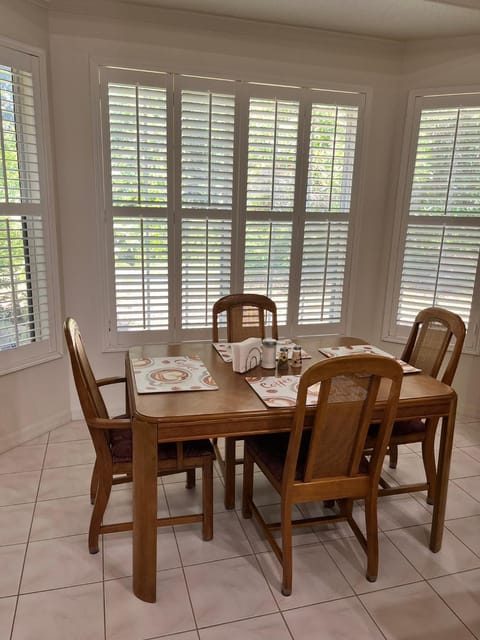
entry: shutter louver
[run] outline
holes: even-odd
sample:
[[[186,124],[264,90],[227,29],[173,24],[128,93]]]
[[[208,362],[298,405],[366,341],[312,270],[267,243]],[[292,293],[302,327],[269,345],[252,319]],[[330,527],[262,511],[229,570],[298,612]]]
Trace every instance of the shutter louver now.
[[[184,219],[182,223],[182,328],[199,328],[211,326],[211,311],[215,301],[230,291],[231,263],[231,221],[211,219]]]
[[[234,96],[200,91],[182,90],[181,126],[181,195],[183,208],[212,209],[231,209],[233,188],[233,158],[235,102]]]
[[[292,231],[292,222],[257,221],[259,222],[249,221],[246,228],[244,270],[244,292],[259,293],[269,296],[276,302],[278,319],[279,324],[285,324],[287,319],[287,313]]]
[[[247,197],[247,211],[275,211],[292,212],[294,206],[299,107],[299,102],[251,98],[249,113]]]
[[[299,324],[337,323],[341,322],[342,316],[344,281],[348,234],[348,222],[307,222],[305,227],[299,307]]]
[[[166,207],[167,203],[167,110],[165,89],[132,85],[109,83],[108,88],[112,202],[113,206],[145,206]]]
[[[350,107],[322,105],[314,104],[312,108],[306,206],[307,212],[330,212],[334,211],[348,213],[350,210],[357,128],[358,107]]]
[[[114,244],[115,287],[117,318],[117,331],[168,329],[168,231],[166,218],[113,218]]]

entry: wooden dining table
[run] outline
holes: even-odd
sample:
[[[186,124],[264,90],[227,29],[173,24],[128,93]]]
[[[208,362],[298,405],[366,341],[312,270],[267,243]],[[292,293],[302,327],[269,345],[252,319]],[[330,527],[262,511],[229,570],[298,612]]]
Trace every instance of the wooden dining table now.
[[[130,348],[126,356],[126,373],[133,429],[133,590],[136,596],[146,602],[156,602],[157,512],[157,443],[229,436],[240,436],[290,430],[295,407],[268,408],[246,381],[245,376],[275,375],[275,370],[265,370],[259,367],[244,374],[234,373],[231,364],[224,361],[210,342],[185,342],[180,344],[147,345]],[[404,376],[396,419],[441,417],[441,433],[437,473],[437,483],[430,538],[430,548],[434,553],[441,549],[456,409],[456,393],[452,388],[427,375],[417,373]],[[162,356],[194,356],[200,358],[218,385],[218,389],[211,391],[190,391],[159,393],[138,393],[131,360]],[[311,357],[302,361],[301,373],[314,363],[324,358],[318,348],[365,343],[361,340],[351,337],[323,336],[302,338],[296,340]],[[384,395],[381,388],[374,416],[380,419],[382,412]],[[288,370],[282,373],[299,373]]]

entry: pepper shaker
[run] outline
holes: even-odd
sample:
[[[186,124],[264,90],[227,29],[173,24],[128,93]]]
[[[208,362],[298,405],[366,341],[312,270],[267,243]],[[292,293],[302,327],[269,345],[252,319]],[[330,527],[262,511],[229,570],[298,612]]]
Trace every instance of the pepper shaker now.
[[[280,347],[278,361],[278,370],[284,369],[288,369],[288,348],[286,347]]]
[[[291,364],[292,368],[300,368],[302,364],[301,347],[297,345],[296,344],[293,348],[292,353]]]

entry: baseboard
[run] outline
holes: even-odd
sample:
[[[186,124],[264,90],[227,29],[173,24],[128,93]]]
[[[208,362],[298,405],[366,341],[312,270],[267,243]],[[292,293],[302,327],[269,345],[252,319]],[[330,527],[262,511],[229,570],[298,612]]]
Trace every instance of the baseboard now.
[[[467,403],[459,402],[457,409],[457,417],[467,417],[468,419],[475,420],[477,419],[480,420],[480,411],[478,403]]]
[[[47,418],[41,421],[16,430],[12,433],[7,434],[0,436],[0,452],[6,451],[12,448],[44,434],[49,431],[65,424],[72,420],[72,416],[70,411],[65,411]]]

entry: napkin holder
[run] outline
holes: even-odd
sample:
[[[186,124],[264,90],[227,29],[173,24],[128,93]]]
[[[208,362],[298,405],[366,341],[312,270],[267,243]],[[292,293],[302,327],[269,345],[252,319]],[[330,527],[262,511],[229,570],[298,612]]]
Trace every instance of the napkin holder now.
[[[261,354],[262,340],[259,338],[249,338],[241,342],[231,343],[232,363],[233,370],[239,373],[243,373],[261,364]]]

